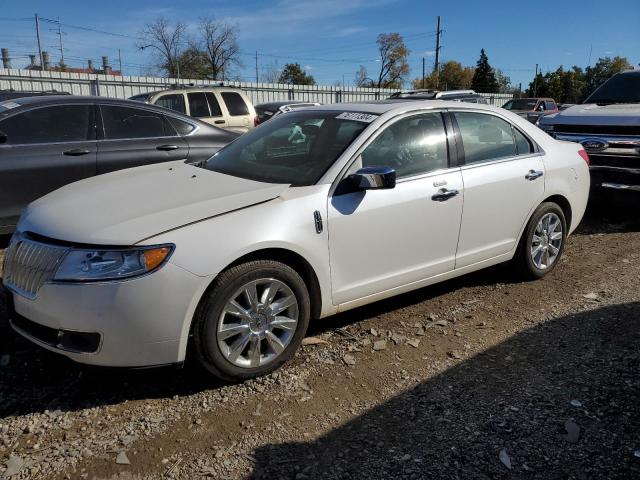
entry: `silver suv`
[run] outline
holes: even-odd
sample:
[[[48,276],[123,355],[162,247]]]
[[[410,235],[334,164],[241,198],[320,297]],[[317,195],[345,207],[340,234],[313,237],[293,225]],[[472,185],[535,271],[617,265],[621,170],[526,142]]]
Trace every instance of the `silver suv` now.
[[[146,93],[130,97],[130,99],[161,106],[194,117],[218,127],[243,133],[257,126],[258,122],[256,112],[252,103],[247,94],[238,88],[221,86],[182,87]]]

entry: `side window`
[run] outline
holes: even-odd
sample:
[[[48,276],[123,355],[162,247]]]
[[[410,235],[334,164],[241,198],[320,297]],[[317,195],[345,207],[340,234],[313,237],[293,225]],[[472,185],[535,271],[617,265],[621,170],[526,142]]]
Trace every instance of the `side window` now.
[[[517,154],[520,155],[524,155],[529,154],[534,152],[533,147],[530,141],[517,129],[513,127],[513,132],[516,144]]]
[[[222,92],[221,95],[229,112],[231,116],[239,116],[248,115],[249,111],[245,102],[241,95],[235,92]]]
[[[206,97],[204,92],[194,92],[190,93],[187,93],[188,100],[190,112],[190,115],[194,117],[209,117],[210,113]]]
[[[92,105],[60,105],[30,110],[6,119],[0,123],[0,128],[7,136],[7,144],[17,145],[22,144],[36,144],[60,142],[72,142],[89,140],[94,138],[94,129],[91,121],[92,115]]]
[[[101,107],[105,136],[106,139],[125,139],[162,137],[175,134],[167,123],[166,119],[163,115],[153,112],[141,109],[108,105],[102,105]]]
[[[545,101],[545,110],[555,110],[556,108],[555,102],[551,101]]]
[[[461,133],[466,164],[472,164],[517,155],[511,124],[493,115],[467,112],[454,112]]]
[[[191,123],[172,117],[166,117],[176,131],[181,135],[187,135],[192,132],[195,128]]]
[[[208,101],[209,106],[211,114],[209,114],[213,117],[218,117],[222,116],[222,112],[218,101],[214,93],[210,92],[206,92],[205,94]]]
[[[184,96],[183,94],[171,94],[162,96],[155,102],[155,106],[156,105],[176,111],[182,113],[186,113],[185,105]]]
[[[429,113],[409,117],[398,121],[386,128],[362,153],[362,166],[386,166],[395,169],[398,178],[413,176],[448,167],[446,133],[441,114],[437,113]]]

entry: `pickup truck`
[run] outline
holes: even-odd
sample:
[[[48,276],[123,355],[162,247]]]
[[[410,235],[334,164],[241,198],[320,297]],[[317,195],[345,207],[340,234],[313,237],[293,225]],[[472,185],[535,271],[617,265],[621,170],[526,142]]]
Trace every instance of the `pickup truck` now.
[[[613,190],[623,190],[640,192],[640,70],[631,70],[614,75],[593,92],[582,104],[572,106],[555,114],[542,116],[535,124],[557,139],[577,142],[583,145],[589,156],[592,186]]]

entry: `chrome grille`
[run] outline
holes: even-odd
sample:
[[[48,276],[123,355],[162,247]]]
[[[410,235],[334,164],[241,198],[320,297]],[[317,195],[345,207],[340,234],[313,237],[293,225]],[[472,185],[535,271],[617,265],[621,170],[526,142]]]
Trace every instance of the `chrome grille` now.
[[[28,298],[35,298],[39,289],[47,282],[52,279],[60,261],[67,250],[65,247],[56,246],[25,239],[16,239],[10,245],[5,255],[3,271],[4,283],[7,287]]]

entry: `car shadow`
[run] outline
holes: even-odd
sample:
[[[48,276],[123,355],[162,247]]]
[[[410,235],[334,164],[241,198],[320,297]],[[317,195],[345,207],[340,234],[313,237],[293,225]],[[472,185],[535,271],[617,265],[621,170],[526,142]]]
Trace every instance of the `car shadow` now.
[[[483,352],[455,364],[441,373],[310,442],[269,444],[258,449],[251,455],[255,460],[251,479],[283,478],[328,479],[382,478],[448,478],[455,479],[540,478],[584,479],[595,478],[640,478],[640,460],[634,452],[640,448],[638,405],[640,401],[640,302],[610,306],[562,317],[524,331]]]

